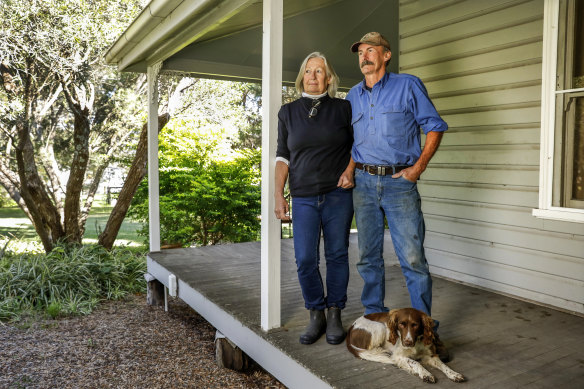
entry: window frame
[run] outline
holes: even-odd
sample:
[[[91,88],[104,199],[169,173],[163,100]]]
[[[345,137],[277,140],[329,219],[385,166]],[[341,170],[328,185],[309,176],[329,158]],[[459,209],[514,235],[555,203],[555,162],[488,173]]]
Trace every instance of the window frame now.
[[[544,7],[543,39],[542,76],[541,119],[539,194],[539,208],[533,209],[532,215],[539,218],[550,219],[572,222],[584,223],[584,209],[553,206],[552,203],[554,187],[554,168],[562,157],[555,154],[556,122],[556,94],[566,92],[566,90],[556,91],[557,62],[559,29],[560,0],[545,0]]]

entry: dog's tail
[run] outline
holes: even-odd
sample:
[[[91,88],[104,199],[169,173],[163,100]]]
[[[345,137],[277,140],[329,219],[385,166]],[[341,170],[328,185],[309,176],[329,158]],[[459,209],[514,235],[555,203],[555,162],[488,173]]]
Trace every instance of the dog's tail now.
[[[353,325],[348,329],[346,337],[346,343],[348,351],[352,353],[355,357],[359,357],[359,352],[363,349],[358,348],[353,345],[351,341],[352,335]]]
[[[376,347],[376,348],[368,350],[363,350],[358,353],[358,356],[363,359],[375,362],[386,363],[391,364],[395,364],[394,360],[392,359],[391,354],[387,352],[387,351],[380,347]]]

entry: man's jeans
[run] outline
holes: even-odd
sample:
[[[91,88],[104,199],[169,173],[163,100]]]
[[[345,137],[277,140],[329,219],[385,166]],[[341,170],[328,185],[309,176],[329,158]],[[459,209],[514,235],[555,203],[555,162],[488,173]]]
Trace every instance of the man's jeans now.
[[[323,310],[327,307],[335,306],[342,309],[347,299],[347,288],[349,276],[348,255],[349,234],[353,213],[352,191],[338,188],[330,192],[322,195],[305,197],[294,197],[292,203],[294,247],[299,281],[307,309]],[[321,227],[323,232],[326,264],[326,284],[327,296],[325,297],[323,283],[319,268],[319,246]]]
[[[425,232],[424,220],[421,210],[421,200],[416,185],[402,177],[395,179],[389,175],[383,176],[373,175],[356,168],[353,196],[358,235],[358,240],[360,260],[357,264],[358,271],[365,282],[361,299],[365,309],[365,314],[389,311],[384,305],[385,291],[385,272],[383,256],[384,226],[384,214],[387,220],[396,253],[406,280],[412,307],[431,315],[432,291],[432,281],[423,248]]]

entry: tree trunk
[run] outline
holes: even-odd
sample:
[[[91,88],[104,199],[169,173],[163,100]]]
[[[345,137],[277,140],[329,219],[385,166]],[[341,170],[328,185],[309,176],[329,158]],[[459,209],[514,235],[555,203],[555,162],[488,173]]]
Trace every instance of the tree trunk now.
[[[89,134],[90,128],[89,117],[89,109],[77,107],[78,112],[74,112],[74,151],[69,178],[66,187],[66,195],[64,207],[64,224],[67,241],[71,243],[81,243],[82,239],[82,235],[79,222],[80,218],[80,201],[84,178],[89,158]]]
[[[146,174],[147,170],[148,150],[148,144],[147,140],[148,131],[147,124],[143,125],[135,156],[123,186],[119,194],[118,199],[111,213],[103,232],[99,236],[98,244],[109,250],[112,248],[128,209],[140,183]],[[158,132],[162,129],[169,120],[170,116],[166,114],[158,116]]]
[[[20,199],[15,195],[18,191],[14,189],[11,195],[27,214],[32,222],[46,252],[52,251],[56,241],[63,238],[64,232],[61,223],[61,218],[58,210],[54,205],[39,174],[35,160],[35,153],[30,134],[32,117],[35,105],[35,77],[35,61],[29,57],[26,62],[26,75],[22,81],[22,90],[18,92],[23,94],[23,98],[25,105],[24,115],[16,122],[16,136],[17,142],[15,151],[18,173],[18,180],[10,174],[7,166],[2,166],[4,177],[14,183],[19,183],[19,191]],[[3,61],[1,68],[4,83],[4,87],[8,94],[17,94],[17,87],[12,82],[9,66]],[[25,203],[24,207],[21,202]]]
[[[64,232],[61,225],[59,212],[52,202],[50,197],[47,193],[38,172],[34,158],[34,151],[27,126],[21,123],[19,126],[19,142],[16,148],[16,156],[18,167],[18,171],[21,184],[21,194],[31,215],[31,219],[40,238],[46,252],[50,252],[53,248],[56,241],[64,237]]]

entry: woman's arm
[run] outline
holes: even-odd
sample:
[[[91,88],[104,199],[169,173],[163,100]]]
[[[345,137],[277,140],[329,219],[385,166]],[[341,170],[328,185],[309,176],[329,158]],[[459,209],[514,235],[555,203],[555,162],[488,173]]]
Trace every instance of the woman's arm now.
[[[289,211],[289,206],[284,196],[284,188],[288,175],[289,168],[287,164],[281,161],[277,161],[275,169],[275,207],[274,211],[277,218],[283,220],[289,220],[289,215],[287,215]]]

